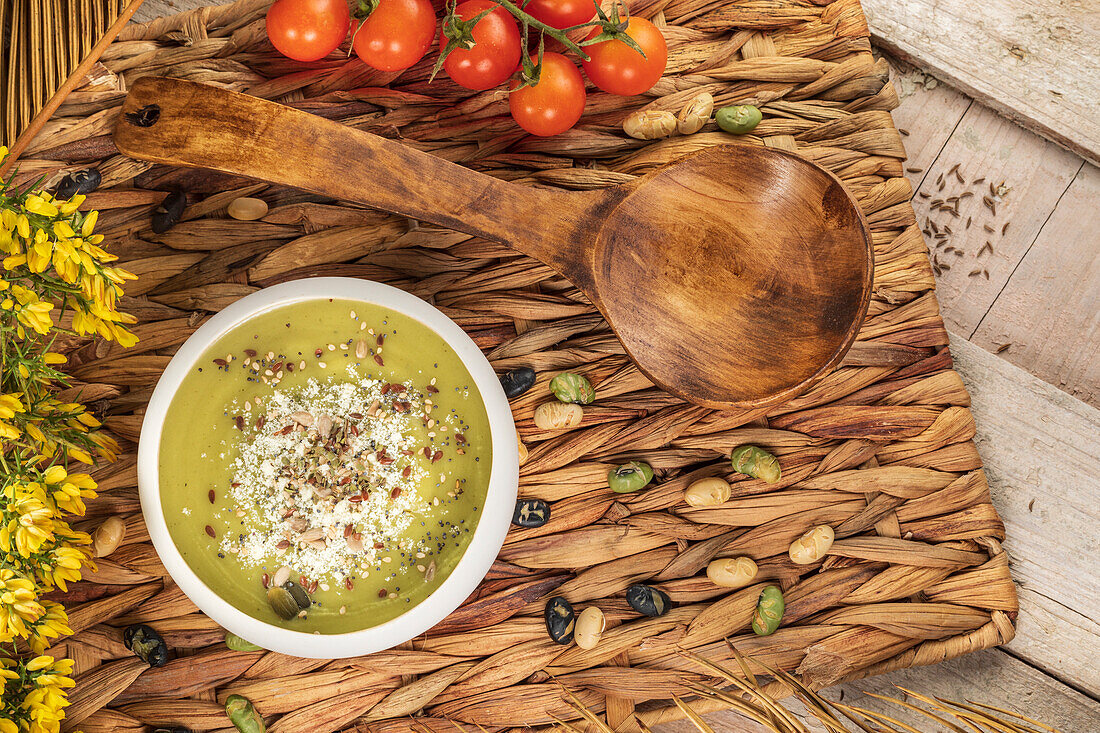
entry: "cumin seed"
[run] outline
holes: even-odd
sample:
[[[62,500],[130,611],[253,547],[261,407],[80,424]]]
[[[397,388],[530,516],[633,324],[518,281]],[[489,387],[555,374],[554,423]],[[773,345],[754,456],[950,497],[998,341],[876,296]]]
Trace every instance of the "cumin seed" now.
[[[1000,354],[1008,350],[1012,346],[1011,342],[1007,342],[998,346],[995,353]]]

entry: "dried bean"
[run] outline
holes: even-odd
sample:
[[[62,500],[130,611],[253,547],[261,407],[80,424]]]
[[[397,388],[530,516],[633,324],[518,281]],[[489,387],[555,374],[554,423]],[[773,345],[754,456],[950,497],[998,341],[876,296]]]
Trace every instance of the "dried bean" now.
[[[583,649],[592,649],[596,647],[606,626],[606,620],[604,614],[598,607],[591,606],[584,609],[576,619],[575,640],[577,646]]]
[[[152,667],[162,667],[168,662],[168,649],[162,637],[152,628],[144,624],[134,624],[126,628],[123,635],[123,644],[137,656]]]
[[[623,130],[630,137],[641,140],[651,140],[668,137],[677,129],[677,119],[671,112],[659,110],[638,110],[626,118],[623,123]]]
[[[579,425],[583,418],[583,410],[581,406],[575,403],[549,402],[538,406],[534,412],[533,420],[536,426],[543,430],[551,430],[562,429]]]
[[[781,477],[781,468],[777,458],[773,455],[759,447],[754,445],[743,445],[733,450],[731,457],[731,462],[733,470],[751,477],[760,479],[770,483],[777,483]]]
[[[554,377],[549,384],[550,390],[558,400],[564,403],[590,404],[595,398],[595,392],[588,379],[581,375],[565,372]]]
[[[225,711],[230,720],[240,733],[266,733],[266,726],[262,717],[248,699],[240,695],[232,694],[227,697],[225,704]]]
[[[738,105],[723,107],[716,112],[716,122],[721,129],[731,134],[745,134],[752,131],[762,120],[762,113],[758,108],[752,105]]]
[[[500,376],[499,379],[506,396],[510,399],[520,396],[534,386],[536,379],[536,375],[534,370],[528,367],[521,367],[510,371]]]
[[[225,639],[225,644],[230,650],[239,651],[257,651],[263,648],[252,643],[233,633],[227,632]]]
[[[713,96],[707,92],[701,92],[692,99],[681,111],[677,116],[677,129],[681,134],[688,135],[698,132],[709,120],[713,111],[714,103]]]
[[[516,434],[517,438],[518,457],[520,466],[524,465],[529,456],[529,452],[517,430]]]
[[[555,597],[550,599],[545,607],[544,616],[549,636],[556,642],[563,645],[567,645],[573,641],[575,629],[575,616],[571,604],[565,599],[561,597]]]
[[[834,529],[828,525],[820,525],[809,530],[791,544],[789,548],[789,557],[795,564],[806,565],[811,564],[821,559],[831,547],[835,538]]]
[[[550,517],[550,506],[546,501],[539,499],[521,499],[517,501],[511,523],[521,527],[538,527],[546,524]]]
[[[729,500],[731,495],[731,488],[728,482],[718,477],[711,477],[697,480],[690,484],[685,492],[685,500],[690,506],[697,507],[713,506],[722,504]]]
[[[775,632],[779,626],[785,609],[785,603],[780,587],[773,585],[769,585],[762,590],[757,607],[752,616],[752,628],[755,633],[762,636],[766,636]]]
[[[232,201],[228,206],[227,212],[230,217],[237,220],[251,221],[260,219],[267,214],[269,209],[267,203],[261,199],[248,197],[240,197]]]
[[[55,198],[67,200],[78,194],[88,194],[95,190],[101,182],[102,178],[100,172],[94,168],[89,168],[69,173],[56,185]]]
[[[728,588],[738,588],[743,587],[751,583],[758,573],[758,567],[752,559],[747,557],[738,557],[734,558],[722,558],[711,561],[707,567],[707,576],[715,585]]]
[[[638,491],[650,483],[654,476],[652,468],[646,463],[639,461],[633,461],[608,471],[608,484],[610,489],[617,493],[630,493]]]
[[[181,191],[176,191],[169,194],[154,211],[151,218],[152,231],[159,234],[167,231],[178,222],[186,206],[186,195]]]
[[[94,531],[92,538],[96,557],[106,557],[116,550],[125,536],[125,525],[122,519],[116,516],[110,516]]]
[[[647,616],[656,617],[664,615],[672,606],[671,600],[666,593],[654,587],[641,584],[636,584],[629,587],[626,592],[626,600],[633,609]]]

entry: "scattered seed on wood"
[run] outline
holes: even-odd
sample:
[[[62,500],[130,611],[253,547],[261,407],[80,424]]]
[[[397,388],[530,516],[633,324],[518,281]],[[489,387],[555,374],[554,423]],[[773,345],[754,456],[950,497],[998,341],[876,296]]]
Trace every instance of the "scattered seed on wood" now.
[[[908,167],[905,170],[910,173],[919,173],[923,172],[924,168]]]
[[[1000,354],[1008,350],[1013,344],[1009,342],[1010,343],[1005,343],[997,347],[996,352],[994,353]]]
[[[981,177],[972,181],[971,184],[972,185],[983,183],[986,179],[985,177]]]
[[[973,277],[977,276],[981,274],[981,268],[973,270],[972,271],[968,273],[968,277]]]
[[[971,225],[972,221],[972,217],[968,217],[966,222],[965,229],[969,229]]]
[[[990,277],[987,269],[985,269],[982,273],[986,280],[989,280]]]
[[[1005,235],[1009,227],[1009,223],[1007,221],[1003,226],[1001,230],[1001,236]]]
[[[993,246],[987,241],[983,246],[978,252],[976,256],[982,256],[987,250],[991,255],[994,251]]]
[[[899,135],[900,134],[904,136],[909,136],[910,132],[906,129],[902,128],[898,128]]]
[[[921,198],[926,199],[930,198],[930,194],[929,194],[925,192],[918,192],[918,196]]]

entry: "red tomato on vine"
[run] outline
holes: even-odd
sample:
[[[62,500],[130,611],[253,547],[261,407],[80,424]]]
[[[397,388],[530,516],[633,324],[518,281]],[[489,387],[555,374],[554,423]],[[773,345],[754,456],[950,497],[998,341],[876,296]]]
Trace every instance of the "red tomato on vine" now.
[[[523,6],[523,10],[538,20],[556,29],[563,29],[586,23],[594,17],[596,13],[594,4],[592,0],[531,0]]]
[[[353,48],[360,59],[373,68],[385,71],[397,71],[407,69],[416,63],[428,52],[436,33],[436,16],[430,0],[379,0],[356,31],[353,38]]]
[[[345,0],[275,0],[267,14],[265,24],[268,37],[274,47],[285,56],[298,61],[315,61],[323,58],[333,51],[346,39],[350,25],[350,13]]]
[[[662,33],[654,24],[642,18],[630,17],[624,32],[644,51],[645,57],[622,40],[614,39],[583,46],[590,59],[581,63],[589,79],[600,89],[611,94],[626,96],[637,95],[649,90],[662,77],[667,61],[667,46]],[[601,29],[597,27],[588,35],[588,39],[593,39],[601,33]]]
[[[579,69],[564,55],[552,52],[544,52],[542,59],[541,71],[537,84],[512,91],[508,97],[512,118],[527,132],[540,136],[556,135],[569,129],[577,122],[583,113],[586,97],[584,81]]]
[[[519,64],[521,42],[519,30],[515,20],[508,12],[489,0],[468,0],[458,5],[454,12],[460,23],[471,19],[486,10],[492,10],[477,22],[469,32],[473,43],[472,49],[461,45],[450,52],[442,64],[451,79],[461,86],[474,90],[486,90],[501,84],[511,76]]]

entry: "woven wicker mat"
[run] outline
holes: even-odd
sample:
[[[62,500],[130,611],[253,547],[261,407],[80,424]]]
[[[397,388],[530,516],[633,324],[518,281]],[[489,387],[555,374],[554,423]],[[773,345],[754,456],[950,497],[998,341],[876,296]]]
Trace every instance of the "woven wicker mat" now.
[[[664,22],[670,47],[668,73],[647,98],[626,99],[593,93],[579,129],[551,139],[519,135],[498,92],[471,95],[443,78],[427,85],[427,62],[399,77],[369,70],[356,60],[322,61],[307,71],[273,54],[263,31],[264,0],[243,1],[128,28],[106,53],[94,85],[75,92],[25,155],[24,176],[96,165],[105,181],[87,204],[101,210],[100,227],[126,266],[140,275],[123,305],[140,318],[138,347],[74,344],[71,370],[84,397],[95,401],[126,448],[123,459],[97,472],[103,497],[89,505],[90,526],[112,512],[126,517],[127,542],[66,597],[75,634],[55,650],[75,658],[79,675],[66,722],[88,733],[172,722],[205,731],[229,727],[219,703],[231,691],[247,695],[277,731],[406,730],[453,731],[452,720],[493,730],[577,718],[561,686],[624,731],[680,717],[670,698],[707,677],[682,648],[731,664],[727,637],[742,653],[795,672],[815,687],[910,666],[929,664],[1010,640],[1017,601],[974,435],[968,395],[952,366],[928,257],[902,175],[903,144],[888,112],[898,103],[884,62],[872,59],[864,17],[856,0],[797,2],[793,0],[640,0],[632,12]],[[212,313],[257,288],[294,278],[335,274],[383,280],[430,300],[467,329],[499,370],[527,364],[539,371],[539,385],[512,405],[530,457],[522,469],[521,494],[552,501],[553,520],[541,529],[513,529],[494,569],[473,598],[438,628],[400,649],[352,660],[320,661],[225,649],[222,632],[172,585],[150,544],[139,511],[133,454],[147,397],[175,348]],[[730,141],[712,126],[693,136],[643,143],[621,134],[623,116],[645,103],[677,111],[698,89],[712,92],[719,104],[754,102],[766,115],[748,142],[790,149],[833,170],[858,198],[874,232],[875,290],[865,325],[842,366],[806,394],[763,417],[694,407],[655,388],[629,362],[603,320],[570,283],[501,245],[294,191],[220,175],[153,166],[120,157],[108,137],[125,89],[137,78],[151,73],[214,83],[304,108],[519,183],[585,188],[617,183],[700,147]],[[782,627],[771,637],[756,637],[747,626],[760,586],[731,592],[709,584],[702,570],[711,558],[736,555],[755,557],[763,580],[781,583],[788,602]],[[551,375],[565,368],[588,374],[599,395],[580,427],[562,435],[537,431],[531,417]],[[540,601],[550,592],[604,609],[611,626],[596,649],[562,648],[545,636]],[[120,628],[139,620],[154,625],[176,651],[164,668],[148,669],[122,646]],[[771,486],[730,472],[730,448],[748,442],[764,445],[781,457],[783,481]],[[659,485],[636,495],[613,495],[604,486],[607,467],[637,455],[658,469]],[[834,525],[838,539],[822,564],[795,567],[785,554],[793,538],[819,522]],[[678,606],[663,618],[642,619],[623,601],[624,588],[642,580],[668,591]],[[720,508],[688,509],[681,496],[689,481],[714,474],[732,480],[734,498]],[[161,236],[150,232],[150,210],[173,187],[190,193],[186,220]],[[225,219],[225,204],[240,195],[261,195],[273,208],[262,222]]]

